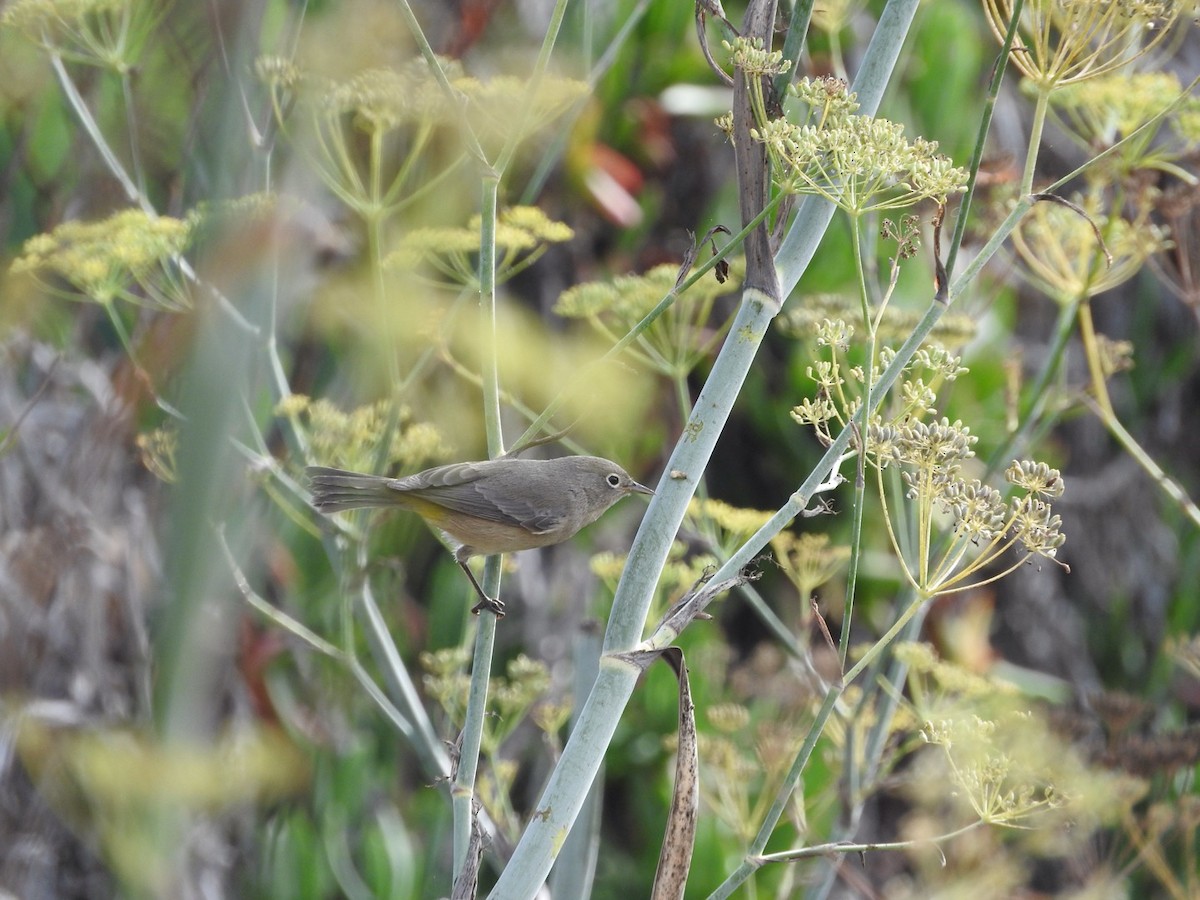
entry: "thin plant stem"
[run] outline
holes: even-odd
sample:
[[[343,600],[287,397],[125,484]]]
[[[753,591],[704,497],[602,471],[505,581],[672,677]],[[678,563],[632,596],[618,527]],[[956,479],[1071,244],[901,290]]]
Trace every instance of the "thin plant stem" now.
[[[877,340],[876,320],[872,315],[867,287],[861,235],[861,222],[858,215],[851,215],[852,250],[854,257],[864,324],[868,332],[867,355],[864,367],[864,393],[857,438],[858,450],[854,488],[854,500],[851,524],[851,555],[848,566],[846,595],[838,650],[840,666],[844,670],[847,658],[858,572],[861,559],[862,527],[865,502],[865,484],[864,469],[866,444],[871,412],[874,408],[872,393],[873,372]]]
[[[408,0],[399,0],[399,9],[419,50],[452,107],[462,108],[462,96],[452,87],[439,58],[430,44]],[[486,164],[486,156],[465,114],[454,117],[470,153],[480,164]]]
[[[1183,488],[1163,470],[1124,427],[1116,416],[1102,407],[1091,398],[1085,397],[1085,402],[1109,432],[1121,446],[1150,476],[1158,487],[1177,504],[1194,524],[1200,527],[1200,509]]]
[[[545,76],[567,7],[567,0],[557,0],[552,10],[545,35],[527,87],[528,103],[515,127],[509,130],[503,147],[494,166],[499,173],[505,173],[509,168],[520,143],[526,135],[526,130],[529,125],[541,86]]]
[[[130,161],[139,194],[147,197],[144,168],[141,161],[140,143],[138,137],[137,114],[134,101],[129,69],[121,69],[120,80],[123,101],[125,108],[126,120],[130,153]]]
[[[1084,296],[1078,304],[1077,316],[1092,386],[1093,398],[1096,404],[1107,417],[1115,417],[1104,374],[1100,354],[1099,341],[1095,328],[1091,310],[1090,296]]]
[[[158,214],[149,200],[138,188],[112,149],[95,119],[84,101],[58,53],[51,51],[49,56],[53,70],[68,102],[111,175],[118,181],[130,202],[136,205],[149,217],[157,218]],[[214,286],[201,280],[185,257],[176,253],[171,260],[187,280],[194,285],[203,285],[212,295],[225,315],[241,330],[253,334],[259,333],[259,328],[251,322]]]
[[[497,618],[495,614],[483,611],[479,613],[466,713],[458,764],[453,787],[453,878],[457,880],[466,863],[474,818],[475,783],[478,767],[494,647]],[[482,375],[483,413],[486,429],[489,457],[496,458],[504,454],[504,443],[501,429],[497,351],[495,270],[496,264],[495,232],[498,208],[499,173],[492,171],[482,179],[479,269],[480,331],[487,336]],[[498,597],[500,577],[499,557],[489,557],[485,565],[483,588],[493,597]]]
[[[801,747],[771,806],[767,812],[743,862],[710,896],[710,900],[729,897],[759,866],[763,851],[769,838],[787,806],[828,719],[843,692],[892,642],[908,622],[926,602],[926,598],[918,597],[905,610],[888,631],[872,645],[845,675],[841,682],[830,686]]]
[[[373,464],[375,472],[384,472],[391,452],[391,444],[400,419],[400,403],[397,391],[401,379],[397,354],[390,348],[386,351],[389,382],[391,390],[386,421],[376,449]],[[382,242],[383,214],[377,211],[366,216],[369,261],[372,275],[375,304],[382,321],[386,323],[391,320],[382,268]]]
[[[68,102],[103,161],[110,174],[117,180],[129,201],[137,205],[150,216],[156,214],[145,195],[138,187],[111,147],[67,70],[59,53],[50,49],[49,58],[53,69]]]
[[[638,0],[637,4],[624,16],[617,32],[594,66],[589,69],[587,80],[590,92],[577,100],[562,118],[561,125],[554,139],[548,146],[529,181],[521,195],[521,203],[527,205],[532,204],[562,156],[572,131],[571,127],[592,100],[592,91],[616,60],[621,49],[640,23],[650,6],[652,0]],[[585,58],[590,56],[592,41],[593,4],[586,2],[583,6],[584,28],[583,42]]]
[[[466,863],[474,815],[475,787],[494,649],[497,618],[494,614],[483,612],[478,616],[464,726],[461,736],[461,747],[452,787],[453,837],[453,879],[457,880]],[[485,577],[485,590],[491,590]]]
[[[783,199],[783,195],[777,195],[764,210],[732,238],[713,256],[695,268],[681,284],[667,293],[652,309],[592,365],[599,364],[615,358],[642,335],[650,326],[674,304],[685,291],[725,259],[733,249],[741,244],[745,237],[762,223]],[[528,427],[516,443],[520,445],[541,433],[555,413],[565,404],[573,391],[593,375],[591,366],[583,366],[535,420]]]
[[[906,841],[888,842],[859,843],[844,841],[836,841],[762,855],[757,860],[758,865],[774,862],[788,862],[818,856],[840,855],[848,853],[862,853],[885,850],[908,850],[930,844],[935,845],[949,841],[983,826],[983,821],[976,821],[957,829],[934,837]]]
[[[229,546],[223,526],[217,526],[218,542],[224,554],[236,586],[248,605],[273,624],[291,634],[316,652],[336,660],[345,661],[345,656],[340,649],[314,632],[298,620],[272,605],[253,589]]]
[[[809,29],[815,0],[798,0],[793,7],[782,50],[783,58],[789,65],[787,70],[774,78],[773,87],[777,95],[782,98],[799,68],[800,60],[804,50],[805,42]]]
[[[487,173],[483,179],[481,201],[481,224],[479,270],[480,294],[480,324],[482,333],[488,336],[486,357],[483,363],[483,413],[486,430],[489,457],[498,457],[504,454],[504,443],[501,429],[497,351],[496,272],[496,227],[500,173]]]
[[[1033,191],[1033,184],[1042,136],[1049,106],[1049,97],[1054,85],[1039,84],[1037,86],[1037,93],[1035,106],[1031,124],[1026,160],[1021,183],[1021,193],[1026,196]]]
[[[1028,441],[1029,436],[1034,427],[1041,419],[1050,395],[1050,386],[1060,370],[1063,357],[1073,331],[1076,314],[1075,304],[1069,304],[1062,307],[1055,327],[1053,339],[1045,360],[1031,389],[1025,411],[1018,429],[1007,438],[987,460],[988,473],[994,472],[1014,452],[1020,453]]]
[[[999,54],[994,65],[980,120],[977,136],[970,163],[968,180],[963,198],[959,205],[957,218],[946,258],[946,269],[949,274],[953,274],[969,217],[971,206],[974,199],[979,170],[987,144],[987,140],[999,91],[1005,75],[1025,0],[1013,0],[1012,16]]]
[[[374,658],[388,688],[388,695],[412,724],[414,734],[408,738],[425,767],[425,771],[436,778],[449,777],[450,763],[443,745],[435,731],[422,702],[420,695],[387,627],[387,623],[376,601],[368,580],[364,578],[359,592],[360,606],[365,620],[364,632]]]

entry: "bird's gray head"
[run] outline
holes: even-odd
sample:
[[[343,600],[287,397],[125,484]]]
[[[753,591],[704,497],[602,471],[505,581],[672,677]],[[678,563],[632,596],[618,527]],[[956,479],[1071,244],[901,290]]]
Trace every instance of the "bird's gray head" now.
[[[564,476],[569,479],[575,489],[585,498],[588,511],[587,521],[593,521],[613,504],[628,494],[635,493],[654,495],[653,490],[637,482],[619,465],[609,460],[597,457],[578,456],[564,458],[565,469]]]

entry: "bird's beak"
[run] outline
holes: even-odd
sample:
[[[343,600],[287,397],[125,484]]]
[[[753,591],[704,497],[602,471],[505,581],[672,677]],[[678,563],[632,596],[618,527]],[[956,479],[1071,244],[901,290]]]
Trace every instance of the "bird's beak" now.
[[[637,482],[632,482],[629,487],[630,492],[639,493],[649,495],[654,495],[655,493],[653,490]]]

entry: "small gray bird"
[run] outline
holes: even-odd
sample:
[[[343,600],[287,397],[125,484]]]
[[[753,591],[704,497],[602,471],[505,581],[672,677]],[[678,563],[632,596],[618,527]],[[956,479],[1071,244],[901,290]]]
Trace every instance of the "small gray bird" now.
[[[630,493],[653,494],[651,489],[633,480],[621,466],[606,459],[588,456],[572,456],[546,460],[511,458],[443,465],[397,479],[324,467],[308,467],[313,507],[325,514],[366,507],[400,507],[417,513],[454,547],[454,558],[466,574],[481,600],[472,611],[488,610],[502,618],[504,603],[486,595],[466,563],[470,557],[531,549],[563,542],[597,519],[618,500]]]

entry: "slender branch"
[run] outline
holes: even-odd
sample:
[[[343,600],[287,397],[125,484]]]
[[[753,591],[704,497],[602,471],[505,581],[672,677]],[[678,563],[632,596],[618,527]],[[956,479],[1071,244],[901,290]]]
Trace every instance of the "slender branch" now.
[[[977,821],[960,828],[934,837],[906,841],[890,842],[858,843],[847,841],[837,841],[760,855],[756,860],[759,865],[775,862],[788,862],[817,856],[838,855],[849,853],[863,853],[877,851],[907,850],[929,844],[936,845],[947,842],[981,827],[986,823]]]
[[[66,69],[61,57],[55,50],[51,49],[49,54],[52,67],[69,104],[113,177],[117,180],[129,200],[136,205],[149,217],[157,219],[158,213],[143,192],[141,192],[107,141]],[[252,334],[258,334],[260,329],[241,314],[227,297],[213,285],[202,281],[186,258],[179,254],[173,254],[172,261],[188,281],[197,286],[202,286],[212,294],[225,314],[241,329]]]

